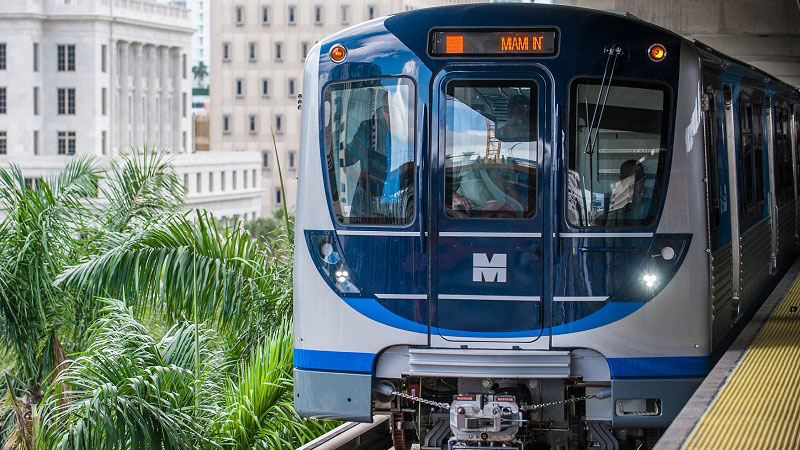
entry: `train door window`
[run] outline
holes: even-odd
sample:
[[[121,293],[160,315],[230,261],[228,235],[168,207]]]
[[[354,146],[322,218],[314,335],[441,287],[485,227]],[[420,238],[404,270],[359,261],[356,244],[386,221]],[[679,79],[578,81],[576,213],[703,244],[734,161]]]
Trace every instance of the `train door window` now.
[[[714,234],[720,225],[721,208],[719,192],[717,142],[716,109],[715,99],[713,89],[709,89],[707,93],[703,94],[704,112],[704,142],[706,158],[706,165],[708,184],[710,226]]]
[[[774,140],[775,156],[776,198],[778,206],[782,206],[794,198],[792,169],[793,165],[790,140],[789,135],[789,117],[788,110],[782,107],[776,107],[774,117]]]
[[[414,218],[415,126],[415,87],[410,79],[402,77],[335,83],[325,88],[323,112],[329,188],[335,217],[341,223],[347,225],[408,225]]]
[[[600,79],[578,79],[571,85],[570,144],[567,179],[567,217],[570,224],[576,227],[643,227],[653,223],[660,209],[668,150],[669,102],[670,93],[667,87],[657,84],[617,81],[610,87],[605,105],[598,101],[601,88]],[[597,123],[592,127],[592,117],[597,117]]]
[[[452,218],[475,218],[508,219],[534,217],[536,210],[537,131],[537,84],[529,80],[456,80],[447,84],[445,154],[445,213]]]

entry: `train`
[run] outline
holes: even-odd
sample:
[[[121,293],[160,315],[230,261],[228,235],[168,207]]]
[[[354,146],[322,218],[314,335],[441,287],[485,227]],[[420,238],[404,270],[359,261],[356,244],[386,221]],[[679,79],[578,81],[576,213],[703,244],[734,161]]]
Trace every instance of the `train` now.
[[[390,415],[394,449],[406,450],[416,443],[422,450],[650,448],[692,395],[711,367],[798,255],[798,195],[800,91],[744,62],[625,13],[540,4],[501,3],[445,6],[404,12],[358,24],[318,42],[307,55],[303,79],[294,270],[294,407],[304,417],[369,423],[376,414]]]

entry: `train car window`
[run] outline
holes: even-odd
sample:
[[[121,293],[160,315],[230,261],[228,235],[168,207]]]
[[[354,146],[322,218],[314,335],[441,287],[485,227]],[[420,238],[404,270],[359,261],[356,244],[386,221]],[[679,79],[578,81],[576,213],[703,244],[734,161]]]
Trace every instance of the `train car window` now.
[[[571,89],[570,142],[567,182],[567,216],[570,224],[577,227],[643,227],[653,223],[660,209],[666,162],[668,153],[669,91],[664,85],[634,82],[615,81],[610,88],[605,106],[596,107],[601,87],[599,79],[580,79],[573,82]],[[594,130],[589,130],[596,109],[598,117],[602,109],[602,117]]]
[[[501,219],[528,218],[534,216],[536,211],[537,148],[537,88],[535,82],[528,80],[455,80],[446,86],[445,187],[445,214],[455,218],[484,218]]]
[[[710,89],[704,96],[703,101],[707,106],[704,115],[704,142],[707,161],[706,162],[707,175],[708,179],[710,226],[714,234],[720,225],[721,208],[719,194],[717,142],[717,128],[716,105],[713,89]]]
[[[329,187],[335,216],[340,223],[348,225],[362,224],[377,225],[406,225],[412,223],[414,216],[415,146],[414,142],[415,122],[415,89],[412,81],[407,78],[387,78],[338,83],[327,86],[324,95],[323,115]]]
[[[742,183],[744,192],[742,198],[742,208],[741,217],[742,231],[746,231],[751,226],[761,220],[763,215],[762,209],[765,196],[764,189],[764,176],[762,122],[762,106],[758,103],[750,103],[740,98],[739,115],[739,138],[740,142],[739,167],[742,172]]]
[[[789,117],[788,110],[782,107],[776,107],[774,117],[774,144],[775,154],[774,156],[776,184],[776,198],[778,206],[782,206],[794,198],[793,185],[793,176],[792,169],[793,165],[789,132]]]

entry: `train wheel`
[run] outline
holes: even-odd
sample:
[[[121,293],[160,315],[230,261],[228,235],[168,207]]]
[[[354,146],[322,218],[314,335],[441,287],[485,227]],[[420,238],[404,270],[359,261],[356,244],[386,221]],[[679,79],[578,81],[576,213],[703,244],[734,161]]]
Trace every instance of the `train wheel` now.
[[[393,445],[395,450],[411,450],[412,444],[414,437],[414,429],[406,429],[406,424],[412,420],[411,414],[400,411],[392,413],[391,420],[391,429]]]

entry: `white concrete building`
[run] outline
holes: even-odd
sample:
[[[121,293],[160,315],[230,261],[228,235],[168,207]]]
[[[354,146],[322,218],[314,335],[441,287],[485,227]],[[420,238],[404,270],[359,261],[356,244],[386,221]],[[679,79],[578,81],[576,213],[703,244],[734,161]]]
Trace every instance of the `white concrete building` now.
[[[302,92],[302,76],[306,54],[317,41],[340,30],[364,21],[402,11],[437,5],[481,2],[485,0],[212,0],[211,5],[211,74],[210,142],[211,150],[228,152],[255,151],[262,153],[264,197],[262,209],[266,215],[283,205],[271,133],[274,128],[289,208],[294,209],[297,185],[297,150],[299,146],[300,112],[297,108],[297,94]]]
[[[240,173],[241,181],[232,181],[225,194],[204,189],[189,189],[190,206],[218,205],[217,215],[253,218],[261,212],[258,200],[251,201],[260,185],[244,187],[243,178],[252,179],[251,170],[260,168],[260,154],[184,156],[192,147],[191,96],[192,75],[190,63],[191,42],[194,31],[187,9],[178,6],[146,0],[1,0],[0,5],[0,168],[13,163],[21,167],[26,178],[34,179],[62,168],[73,155],[93,155],[105,163],[111,157],[132,147],[158,147],[178,155],[175,161],[177,171],[191,179],[209,177],[211,173]],[[236,199],[230,198],[234,191],[242,194]]]

